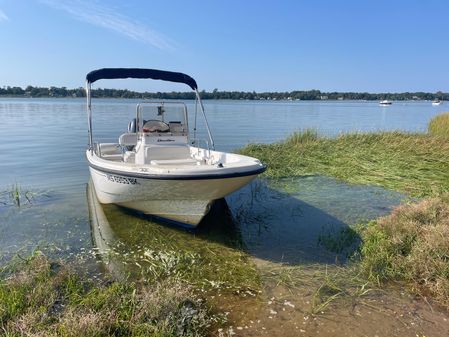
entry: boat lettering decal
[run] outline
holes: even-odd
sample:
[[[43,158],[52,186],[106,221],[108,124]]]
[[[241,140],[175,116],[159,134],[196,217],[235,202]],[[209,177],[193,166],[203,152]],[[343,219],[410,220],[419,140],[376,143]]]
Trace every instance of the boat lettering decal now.
[[[172,139],[157,139],[157,142],[173,142],[176,140]]]
[[[110,181],[123,184],[129,184],[134,185],[139,184],[136,178],[132,178],[120,176],[109,174],[107,174],[107,179]]]

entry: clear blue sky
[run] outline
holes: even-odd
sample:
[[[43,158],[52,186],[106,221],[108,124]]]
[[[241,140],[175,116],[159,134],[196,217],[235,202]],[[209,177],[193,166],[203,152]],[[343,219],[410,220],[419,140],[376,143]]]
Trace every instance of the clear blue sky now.
[[[94,69],[104,67],[144,67],[185,72],[196,79],[200,88],[205,90],[282,91],[301,90],[391,92],[416,91],[449,91],[449,0],[443,0],[308,0],[272,0],[211,0],[197,1],[175,0],[127,1],[109,0],[0,0],[0,86],[65,86],[69,88],[83,86],[86,73]],[[135,90],[188,90],[188,87],[148,81],[100,81],[98,87],[128,87]]]

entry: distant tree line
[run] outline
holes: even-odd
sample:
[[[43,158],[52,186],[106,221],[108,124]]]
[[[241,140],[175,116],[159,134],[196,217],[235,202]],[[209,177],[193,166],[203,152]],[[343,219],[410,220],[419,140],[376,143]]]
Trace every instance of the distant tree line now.
[[[439,91],[435,93],[417,92],[389,93],[347,92],[322,92],[319,90],[314,90],[283,92],[262,92],[262,93],[238,91],[221,91],[215,89],[211,92],[202,91],[200,94],[203,99],[260,100],[381,100],[385,99],[392,100],[432,100],[436,99],[445,100],[449,100],[449,94]],[[81,87],[74,89],[68,89],[65,87],[38,87],[28,86],[24,89],[17,87],[5,86],[0,89],[0,96],[17,97],[85,97],[85,90]],[[99,88],[92,91],[93,97],[104,98],[125,98],[148,99],[194,99],[194,92],[137,92],[124,89],[113,89]]]

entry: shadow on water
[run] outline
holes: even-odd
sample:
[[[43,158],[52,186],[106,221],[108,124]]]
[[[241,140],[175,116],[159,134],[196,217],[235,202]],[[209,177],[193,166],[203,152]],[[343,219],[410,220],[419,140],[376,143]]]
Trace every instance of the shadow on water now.
[[[360,241],[358,235],[349,226],[368,221],[389,213],[392,207],[399,204],[405,197],[402,193],[388,191],[378,187],[347,184],[328,177],[318,176],[274,180],[259,180],[228,197],[227,201],[239,229],[241,237],[247,252],[256,257],[265,260],[290,264],[319,263],[334,263],[338,257],[340,263],[354,251]],[[342,243],[348,246],[338,246]]]
[[[113,205],[100,205],[90,187],[88,185],[88,195],[92,232],[95,244],[99,250],[110,251],[112,246],[116,256],[129,257],[125,264],[139,266],[149,257],[154,258],[155,251],[173,254],[191,254],[208,255],[207,263],[218,264],[223,261],[215,258],[217,253],[221,259],[228,258],[232,260],[237,255],[244,252],[255,258],[266,261],[293,265],[315,263],[331,263],[340,262],[356,248],[359,241],[357,234],[349,229],[350,225],[366,221],[388,213],[391,207],[400,203],[404,199],[404,195],[377,187],[350,185],[326,177],[313,176],[272,181],[260,179],[228,197],[218,201],[196,230],[187,230],[152,220],[151,218]],[[335,242],[334,236],[340,233],[347,233]],[[164,259],[158,255],[157,260]],[[179,259],[179,255],[172,258]]]

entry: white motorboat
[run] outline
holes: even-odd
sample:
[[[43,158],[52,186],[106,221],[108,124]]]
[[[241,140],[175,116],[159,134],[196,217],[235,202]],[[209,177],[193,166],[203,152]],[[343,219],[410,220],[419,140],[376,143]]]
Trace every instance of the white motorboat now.
[[[266,167],[257,159],[237,154],[215,151],[213,140],[195,80],[186,74],[150,69],[126,68],[105,68],[92,71],[86,77],[88,128],[89,143],[86,154],[92,179],[98,199],[102,204],[112,203],[165,219],[195,227],[208,212],[213,202],[228,195],[247,184],[259,174],[265,171]],[[122,79],[124,78],[155,79],[188,84],[195,93],[195,121],[193,137],[189,133],[187,106],[182,102],[139,102],[136,107],[136,116],[128,126],[128,132],[118,135],[117,143],[99,143],[93,141],[91,98],[92,83],[101,79]],[[202,113],[209,139],[206,147],[200,147],[196,127],[197,113]]]
[[[438,99],[436,99],[432,101],[432,105],[434,106],[438,106],[442,104],[444,102]]]
[[[387,106],[392,105],[392,102],[388,100],[383,100],[379,102],[379,105],[383,106]]]

